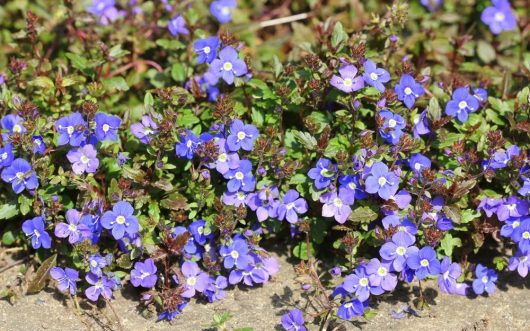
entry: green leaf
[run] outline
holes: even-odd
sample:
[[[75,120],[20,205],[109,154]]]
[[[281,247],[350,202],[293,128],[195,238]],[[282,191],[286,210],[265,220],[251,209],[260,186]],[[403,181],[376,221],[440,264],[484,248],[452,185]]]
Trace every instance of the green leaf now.
[[[145,96],[144,97],[144,106],[146,109],[150,107],[154,106],[154,99],[153,95],[149,92],[146,92]]]
[[[348,219],[352,221],[353,222],[368,223],[376,219],[377,219],[378,215],[377,213],[373,211],[370,207],[362,206],[364,207],[359,207],[354,210],[353,211]]]
[[[459,224],[461,223],[461,219],[460,210],[459,208],[453,205],[451,206],[444,205],[442,208],[442,209],[446,216],[454,222],[454,223]]]
[[[429,102],[428,111],[428,116],[432,121],[437,120],[439,120],[441,117],[442,112],[438,100],[434,97],[432,97]]]
[[[43,289],[46,281],[49,275],[49,271],[55,266],[56,266],[57,254],[54,254],[43,262],[36,272],[35,276],[29,283],[27,291],[27,294],[36,293]]]
[[[339,45],[348,39],[348,36],[344,30],[341,22],[337,22],[334,27],[334,29],[331,38],[331,43],[334,48],[338,48]]]
[[[72,53],[66,53],[66,57],[70,60],[73,67],[78,69],[81,70],[88,68],[89,62],[88,60],[80,55]]]
[[[302,260],[308,260],[308,256],[307,243],[305,242],[301,242],[294,247],[293,251],[293,255],[298,258]],[[314,256],[315,252],[313,245],[310,242],[310,247],[312,256]]]
[[[281,74],[283,71],[283,66],[279,59],[276,55],[273,55],[273,66],[275,77],[278,78]]]
[[[16,240],[16,239],[12,231],[10,230],[5,232],[4,233],[2,236],[2,242],[4,245],[8,245],[8,246],[13,244]]]
[[[186,70],[185,66],[181,63],[174,63],[171,70],[171,76],[174,80],[178,82],[182,82],[186,80],[187,76],[186,74]]]
[[[17,215],[18,215],[19,211],[16,204],[2,204],[4,205],[0,205],[0,220],[5,219],[9,219]]]
[[[315,138],[310,134],[306,132],[296,131],[298,130],[293,130],[292,132],[297,139],[306,149],[310,150],[314,150],[317,146],[317,142]]]
[[[440,243],[440,246],[447,256],[451,257],[454,249],[454,247],[461,247],[462,245],[461,239],[456,237],[456,238],[451,235],[451,233],[447,233],[444,237]]]
[[[30,83],[31,85],[45,89],[54,89],[55,87],[54,82],[49,77],[43,76],[39,76],[30,81]]]
[[[492,62],[496,57],[496,53],[494,48],[487,42],[483,40],[479,40],[477,43],[477,52],[478,56],[483,62],[488,63]]]
[[[129,90],[129,87],[124,78],[120,76],[116,76],[102,81],[103,85],[107,91],[112,92],[117,90],[120,91],[125,91]]]

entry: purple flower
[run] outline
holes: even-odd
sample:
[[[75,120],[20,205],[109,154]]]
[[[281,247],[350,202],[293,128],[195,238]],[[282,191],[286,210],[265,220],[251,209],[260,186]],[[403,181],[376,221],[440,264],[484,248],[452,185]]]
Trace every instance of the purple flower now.
[[[323,194],[320,198],[320,202],[324,203],[324,206],[322,208],[322,216],[327,217],[334,217],[337,222],[341,224],[345,223],[352,211],[350,206],[354,204],[354,194],[352,191],[342,188],[341,188],[338,195],[335,191]]]
[[[380,286],[383,290],[388,291],[392,291],[396,287],[397,283],[397,276],[390,272],[391,268],[391,262],[384,261],[382,262],[375,258],[374,257],[366,266],[366,271],[369,275],[369,279],[370,283],[374,286]]]
[[[481,295],[485,291],[489,294],[494,293],[496,288],[495,283],[497,280],[497,274],[493,269],[489,269],[482,265],[478,264],[475,271],[476,279],[472,282],[472,287],[476,295]]]
[[[242,121],[238,120],[234,120],[230,127],[230,133],[226,140],[228,148],[231,151],[236,152],[240,149],[251,151],[253,148],[253,144],[257,137],[258,137],[259,133],[256,127],[250,124],[245,125]]]
[[[518,243],[518,246],[521,252],[526,253],[530,252],[530,216],[521,221],[521,224],[513,230],[511,237],[514,242]]]
[[[421,174],[424,169],[428,169],[431,167],[431,163],[430,159],[420,153],[417,153],[413,155],[409,161],[409,167],[417,174]]]
[[[156,284],[157,280],[156,271],[157,273],[157,268],[154,263],[154,262],[150,257],[143,262],[137,262],[134,264],[134,268],[131,272],[130,280],[133,286],[136,287],[152,288]]]
[[[389,171],[388,167],[383,163],[378,161],[373,164],[371,168],[369,176],[365,179],[365,188],[366,192],[373,194],[377,193],[382,199],[387,200],[392,196],[395,195],[399,187],[399,177],[393,172]]]
[[[359,181],[359,175],[344,175],[339,178],[339,183],[341,184],[340,189],[344,188],[344,189],[352,191],[353,194],[354,192],[354,198],[359,200],[362,199],[366,198],[367,194],[363,191],[361,185]]]
[[[357,316],[361,316],[364,314],[365,308],[365,304],[357,299],[355,299],[341,304],[337,310],[337,316],[342,319],[345,320],[350,320],[352,317]]]
[[[51,238],[49,234],[45,230],[45,226],[42,217],[35,217],[34,219],[27,220],[23,223],[22,228],[23,232],[30,238],[31,238],[32,246],[35,249],[42,247],[48,250],[51,246]]]
[[[237,4],[236,5],[236,0],[215,0],[210,5],[210,11],[215,18],[222,24],[225,24],[231,21],[232,17],[232,10],[236,8]]]
[[[12,162],[10,166],[4,169],[3,170],[0,176],[4,182],[12,184],[13,191],[17,194],[21,193],[25,189],[31,190],[37,188],[38,184],[38,179],[36,175],[35,171],[33,171],[30,164],[25,160],[21,158],[17,158]]]
[[[225,295],[224,289],[228,286],[228,282],[226,277],[222,276],[217,276],[217,278],[210,277],[210,281],[204,293],[207,297],[210,302],[213,302],[224,299]]]
[[[132,133],[136,137],[144,144],[149,144],[152,139],[157,132],[158,127],[156,123],[152,120],[150,116],[144,115],[142,119],[141,123],[136,123],[132,124],[130,128]]]
[[[397,232],[399,233],[394,234],[391,241],[384,244],[383,245],[380,250],[380,254],[382,259],[392,262],[392,266],[395,271],[400,272],[405,268],[406,264],[406,259],[410,256],[417,254],[418,248],[414,246],[411,247],[415,240],[414,237],[409,236],[402,232]]]
[[[92,14],[99,17],[99,22],[104,25],[108,25],[111,22],[113,22],[124,15],[123,11],[119,11],[115,6],[115,0],[92,0],[92,6],[88,7],[87,11]]]
[[[523,184],[519,190],[518,189],[518,193],[522,195],[524,197],[528,197],[530,194],[530,178],[529,178],[522,176],[523,180]],[[2,156],[1,151],[0,149],[0,157]],[[0,167],[1,165],[1,159],[0,161]]]
[[[406,125],[405,121],[402,116],[393,113],[388,110],[384,109],[377,114],[384,120],[383,125],[379,130],[379,132],[385,141],[394,145],[398,143],[403,133],[402,129],[404,129]]]
[[[95,119],[96,125],[95,132],[96,138],[100,141],[107,140],[116,141],[118,140],[117,131],[121,124],[121,119],[117,116],[109,115],[100,112],[95,115]]]
[[[269,218],[273,218],[277,217],[278,202],[276,199],[278,198],[279,194],[278,188],[275,186],[270,187],[268,186],[255,193],[251,193],[247,198],[247,205],[254,211],[256,211],[256,215],[259,222],[262,222]]]
[[[477,111],[479,107],[479,102],[473,95],[469,94],[469,90],[468,87],[462,87],[455,90],[452,96],[452,100],[448,102],[445,108],[446,114],[450,116],[456,116],[462,124],[468,120],[468,114]]]
[[[231,85],[234,81],[234,77],[244,76],[248,71],[246,63],[238,57],[238,53],[233,47],[227,46],[221,50],[219,54],[219,59],[214,59],[211,64],[210,69],[210,73],[218,78],[222,78],[227,84]]]
[[[104,257],[102,256],[98,253],[97,253],[88,257],[87,261],[91,273],[97,276],[101,276],[102,274],[102,269],[111,264],[112,260],[112,254],[108,254]]]
[[[302,311],[299,309],[292,309],[281,317],[281,323],[285,331],[305,331],[307,330],[304,324],[304,319]]]
[[[512,11],[512,9],[508,0],[492,0],[492,6],[485,8],[481,15],[482,22],[489,26],[492,33],[497,34],[501,33],[503,31],[510,31],[516,29],[516,19]]]
[[[333,75],[329,83],[336,88],[344,92],[349,93],[356,91],[364,87],[364,82],[363,77],[356,77],[358,70],[354,65],[344,65],[339,69],[340,77],[336,75]]]
[[[461,266],[457,263],[451,263],[450,258],[446,256],[442,259],[441,266],[441,273],[438,279],[439,288],[443,292],[451,294],[465,295],[468,284],[458,283],[457,280],[461,274]]]
[[[95,173],[99,165],[99,161],[97,157],[97,152],[93,145],[88,144],[76,149],[70,150],[67,154],[67,158],[72,164],[72,169],[75,174],[80,175],[85,172],[90,173]]]
[[[315,186],[318,190],[325,188],[330,184],[332,179],[335,177],[337,170],[337,166],[328,159],[324,158],[320,158],[317,162],[316,167],[309,170],[308,175],[311,179],[315,180]]]
[[[401,78],[399,83],[395,87],[395,93],[397,94],[400,101],[403,101],[407,108],[411,109],[414,105],[416,98],[421,96],[426,92],[420,83],[419,85],[410,74],[404,74]]]
[[[473,96],[480,102],[478,103],[483,103],[487,100],[488,96],[488,92],[485,89],[481,88],[474,88],[473,91]]]
[[[88,283],[93,286],[88,287],[85,291],[85,294],[88,299],[92,301],[96,302],[101,294],[105,299],[110,300],[112,299],[112,292],[116,284],[106,276],[99,276],[89,272],[85,278]]]
[[[427,116],[427,110],[425,110],[418,115],[417,115],[413,121],[414,125],[413,130],[413,134],[415,138],[419,138],[422,134],[423,135],[430,133],[430,131]]]
[[[498,207],[502,204],[502,200],[494,199],[496,198],[491,198],[487,197],[482,200],[479,205],[477,209],[482,209],[484,212],[488,217],[492,217],[493,214],[497,212]]]
[[[442,0],[421,0],[420,3],[430,11],[432,12],[436,10],[442,4]]]
[[[72,146],[79,146],[86,141],[86,136],[87,124],[80,113],[77,112],[61,118],[56,121],[55,127],[59,135],[57,142],[58,145],[61,146],[69,143]]]
[[[501,229],[500,234],[505,237],[511,237],[515,229],[519,227],[521,224],[520,218],[510,218],[506,220],[505,219],[505,224],[503,225]]]
[[[390,81],[390,74],[385,70],[381,68],[377,68],[374,62],[370,60],[366,60],[364,64],[364,70],[363,79],[367,84],[376,88],[381,92],[385,92],[385,87],[383,84]]]
[[[277,214],[278,212],[278,219],[282,220],[286,219],[289,223],[293,224],[297,223],[299,219],[298,215],[301,214],[306,213],[308,209],[307,201],[303,198],[301,198],[299,194],[296,190],[290,189],[285,194],[282,201],[278,207]]]
[[[237,192],[225,192],[222,197],[222,202],[226,205],[238,207],[245,204],[247,198],[247,194],[245,192],[239,191]]]
[[[69,243],[73,244],[77,243],[81,241],[85,238],[91,238],[91,232],[89,228],[86,224],[80,223],[81,219],[81,213],[75,209],[71,209],[66,212],[66,219],[68,224],[63,222],[56,224],[55,231],[55,235],[60,238],[68,238]]]
[[[179,143],[176,144],[175,149],[176,155],[181,157],[185,157],[190,160],[193,158],[195,150],[200,142],[198,137],[190,130],[185,130],[187,131],[180,134]]]
[[[197,64],[205,63],[210,63],[216,58],[217,54],[217,50],[220,42],[218,37],[214,36],[204,39],[200,39],[194,42],[193,47],[195,51],[198,55]]]
[[[216,161],[207,165],[211,168],[215,168],[219,173],[223,175],[232,169],[236,169],[239,165],[240,161],[238,153],[228,153],[227,148],[226,140],[221,138],[222,139],[217,139],[215,143],[218,148],[218,155]]]
[[[33,152],[36,154],[44,155],[46,149],[46,145],[42,136],[37,135],[33,135],[33,147],[34,145]],[[0,153],[1,155],[1,151]]]
[[[112,230],[112,236],[117,240],[122,239],[126,231],[129,235],[133,235],[138,232],[139,228],[138,220],[134,215],[134,209],[129,202],[121,201],[115,204],[112,211],[107,211],[101,218],[101,224],[105,229]]]
[[[79,274],[77,270],[66,267],[65,269],[58,267],[54,267],[50,269],[50,275],[53,279],[57,281],[57,285],[58,289],[62,292],[69,290],[71,295],[75,295],[77,291],[76,283],[79,277]]]
[[[526,277],[530,268],[530,250],[526,253],[524,253],[519,250],[516,254],[515,256],[511,257],[509,261],[508,268],[509,270],[513,271],[517,269],[518,274],[522,277]]]
[[[9,114],[2,118],[1,123],[2,129],[9,131],[8,135],[4,133],[2,135],[3,139],[8,140],[9,135],[13,134],[14,133],[23,133],[27,131],[23,125],[22,126],[23,118],[17,115]]]
[[[348,292],[356,295],[358,299],[362,302],[366,301],[369,298],[370,294],[379,295],[385,291],[380,287],[370,283],[369,276],[364,266],[360,266],[355,269],[355,273],[349,275],[345,277],[342,287]]]
[[[189,225],[189,231],[193,236],[194,240],[200,245],[205,245],[207,240],[207,239],[211,239],[212,235],[209,230],[207,236],[205,233],[205,229],[206,221],[201,219],[193,222]]]
[[[433,248],[429,246],[424,246],[426,247],[421,248],[418,252],[407,257],[407,266],[416,272],[415,274],[419,281],[430,275],[435,276],[441,273],[441,267],[440,263],[437,258],[436,253]]]
[[[402,221],[399,216],[400,215],[394,214],[385,216],[382,220],[382,223],[385,229],[389,229],[391,227],[396,227],[397,233],[401,233],[408,236],[415,241],[415,235],[417,232],[417,228],[415,224],[410,221],[407,217],[404,217]]]
[[[223,245],[220,249],[220,253],[224,260],[223,264],[226,269],[232,269],[234,266],[239,269],[244,269],[248,266],[250,262],[250,258],[248,255],[249,249],[247,243],[243,240],[237,239],[232,242],[232,244],[227,246]]]
[[[497,216],[500,221],[506,220],[510,217],[519,217],[528,215],[529,211],[529,203],[525,200],[520,199],[515,196],[510,196],[509,198],[505,199],[501,205],[497,209]]]
[[[0,168],[5,167],[7,167],[11,165],[14,159],[14,156],[11,143],[7,143],[4,147],[0,147]]]
[[[179,34],[189,35],[189,31],[186,27],[186,22],[184,18],[180,15],[178,15],[171,19],[168,23],[168,28],[172,36],[176,36]]]
[[[224,178],[228,179],[227,188],[229,192],[235,192],[241,190],[248,192],[253,191],[255,187],[256,181],[252,173],[252,163],[248,160],[241,160],[238,168],[230,170],[224,174]]]

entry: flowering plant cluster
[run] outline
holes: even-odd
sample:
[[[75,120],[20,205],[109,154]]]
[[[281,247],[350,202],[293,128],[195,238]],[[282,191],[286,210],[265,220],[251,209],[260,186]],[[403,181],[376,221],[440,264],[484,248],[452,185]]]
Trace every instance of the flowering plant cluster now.
[[[274,240],[280,251],[288,250],[302,262],[295,266],[301,284],[316,312],[291,309],[278,321],[287,330],[305,330],[305,322],[326,325],[333,317],[347,321],[370,314],[370,298],[387,294],[403,283],[436,281],[441,292],[457,295],[494,295],[499,272],[515,271],[526,278],[530,267],[530,165],[529,158],[530,106],[530,54],[524,45],[530,34],[524,6],[504,0],[466,4],[457,20],[442,13],[454,11],[459,1],[395,1],[387,7],[374,0],[357,9],[358,23],[331,17],[313,1],[283,6],[292,14],[307,9],[307,22],[273,26],[275,20],[262,21],[257,27],[252,18],[263,10],[236,0],[180,2],[91,0],[89,6],[68,1],[56,5],[59,16],[27,10],[22,18],[16,6],[5,7],[14,20],[0,24],[18,33],[0,35],[1,44],[10,45],[7,54],[0,54],[0,228],[3,246],[19,245],[35,251],[36,274],[27,291],[42,290],[44,276],[49,275],[60,291],[77,300],[113,302],[114,292],[125,286],[135,287],[145,312],[156,312],[159,319],[173,320],[192,300],[219,301],[231,287],[264,285],[279,271],[279,262],[260,243]],[[285,33],[290,37],[280,49],[275,36]],[[481,17],[480,25],[468,17]]]

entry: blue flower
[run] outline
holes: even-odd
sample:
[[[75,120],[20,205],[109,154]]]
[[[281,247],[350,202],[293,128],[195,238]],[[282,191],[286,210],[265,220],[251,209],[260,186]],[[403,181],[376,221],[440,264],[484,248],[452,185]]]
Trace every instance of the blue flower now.
[[[416,153],[410,158],[409,162],[409,166],[413,172],[417,174],[421,174],[424,169],[429,169],[431,166],[431,162],[429,158],[420,153]]]
[[[413,132],[414,138],[418,138],[422,135],[424,135],[430,133],[429,125],[427,117],[427,110],[425,110],[422,112],[414,118],[413,123],[414,123]]]
[[[70,115],[61,118],[56,121],[55,127],[59,135],[57,143],[59,146],[64,145],[68,143],[72,146],[79,146],[84,143],[86,138],[86,134],[87,124],[80,113],[77,112]]]
[[[232,11],[237,5],[236,0],[216,0],[211,3],[210,7],[210,11],[215,18],[222,24],[225,24],[231,21],[232,17]]]
[[[238,53],[233,47],[227,46],[221,50],[219,55],[219,59],[214,59],[211,64],[210,69],[211,74],[218,78],[222,78],[226,83],[231,85],[234,81],[234,77],[238,77],[246,74],[248,72],[246,62],[238,58]]]
[[[240,120],[234,120],[230,127],[230,133],[226,140],[229,150],[235,152],[241,149],[248,151],[251,151],[253,148],[253,144],[257,137],[258,137],[259,133],[256,127],[250,124],[245,124]]]
[[[425,92],[425,91],[421,84],[417,83],[412,76],[408,74],[405,74],[400,78],[400,82],[395,86],[395,92],[398,96],[399,100],[404,102],[407,108],[411,109],[414,105],[416,98],[422,96]]]
[[[223,264],[226,269],[232,269],[234,266],[239,269],[245,269],[250,262],[250,258],[248,255],[249,250],[248,245],[243,239],[237,239],[232,242],[232,244],[227,246],[225,245],[221,246],[220,251],[221,256],[224,258]]]
[[[445,108],[446,114],[450,116],[456,116],[462,124],[467,121],[469,113],[475,112],[479,107],[479,101],[473,95],[469,94],[469,89],[466,87],[462,87],[455,90],[452,96],[452,100],[448,102]]]
[[[9,134],[2,134],[3,139],[7,140],[10,134],[17,133],[22,133],[26,132],[26,131],[25,127],[21,124],[23,122],[23,118],[17,115],[10,114],[5,116],[4,116],[1,121],[1,125],[3,129],[9,131]]]
[[[45,226],[42,217],[36,217],[29,220],[27,220],[23,223],[22,228],[23,232],[30,238],[31,238],[32,246],[35,249],[42,247],[48,250],[51,246],[51,238],[49,234],[45,230]]]
[[[340,189],[344,189],[352,191],[354,194],[354,198],[360,200],[366,198],[367,194],[362,189],[362,187],[359,180],[359,175],[344,175],[339,177]]]
[[[495,283],[498,278],[496,273],[493,269],[489,269],[481,264],[477,264],[475,272],[476,278],[472,283],[472,287],[476,295],[481,295],[485,291],[489,294],[494,293],[496,288]]]
[[[216,58],[217,54],[217,49],[219,46],[219,37],[213,36],[208,38],[195,41],[193,45],[194,49],[198,55],[197,64],[200,64],[205,62],[210,63]]]
[[[517,269],[518,274],[523,278],[527,276],[528,272],[530,269],[530,250],[526,253],[524,253],[519,250],[520,251],[517,251],[516,255],[510,258],[509,262],[508,267],[509,270],[513,271]]]
[[[55,235],[60,238],[68,238],[70,244],[74,244],[79,242],[86,238],[91,238],[91,232],[89,228],[86,224],[80,222],[81,220],[81,213],[75,209],[71,209],[66,212],[66,219],[68,224],[63,222],[57,223],[55,227]]]
[[[301,310],[299,309],[292,309],[287,313],[283,315],[282,314],[281,321],[282,327],[287,331],[305,331],[307,330],[304,325],[304,318]]]
[[[363,76],[364,80],[367,84],[376,88],[381,92],[385,92],[385,87],[382,83],[387,83],[390,79],[390,74],[385,70],[381,68],[377,68],[374,62],[368,59],[364,64],[364,72]]]
[[[175,149],[176,155],[181,157],[185,157],[190,160],[193,158],[195,150],[200,142],[198,137],[194,133],[189,130],[187,130],[180,134],[179,144],[177,142]]]
[[[449,257],[445,256],[441,263],[441,273],[438,279],[439,288],[443,292],[451,294],[466,295],[466,291],[469,285],[462,283],[458,283],[457,280],[461,274],[461,269],[459,263],[451,263]]]
[[[101,218],[101,224],[105,229],[112,230],[112,236],[117,240],[122,239],[126,231],[129,235],[133,235],[137,233],[139,229],[139,224],[137,219],[134,215],[134,209],[129,202],[121,201],[115,204],[112,211],[107,211]]]
[[[299,194],[296,190],[290,189],[285,194],[282,201],[279,205],[277,211],[278,215],[278,219],[282,221],[282,220],[286,219],[289,223],[293,224],[297,223],[299,219],[298,215],[307,212],[308,208],[307,201],[303,198],[301,198]]]
[[[241,190],[247,192],[253,191],[255,187],[256,181],[252,173],[252,163],[248,160],[241,160],[238,168],[230,170],[224,174],[224,178],[229,179],[227,186],[229,192],[235,192]]]
[[[519,226],[513,230],[511,237],[514,242],[518,243],[518,246],[522,253],[526,253],[530,252],[530,217],[525,217],[521,222]]]
[[[21,158],[17,158],[12,162],[10,166],[4,169],[1,174],[1,178],[6,182],[11,184],[14,192],[17,194],[21,193],[25,189],[31,190],[37,188],[38,184],[38,179],[36,173],[32,169],[31,165],[25,160]]]
[[[334,217],[337,222],[341,224],[345,223],[352,211],[351,206],[354,202],[354,192],[347,189],[341,188],[338,194],[334,191],[323,194],[320,198],[320,202],[324,203],[322,210],[322,216],[327,217]]]
[[[379,130],[379,132],[385,141],[394,145],[398,143],[403,133],[402,129],[404,129],[406,125],[405,121],[402,116],[393,113],[388,110],[384,109],[377,113],[379,117],[384,120],[383,125]]]
[[[57,281],[57,285],[58,289],[62,292],[69,290],[71,295],[75,295],[77,291],[76,283],[79,277],[79,273],[76,269],[67,268],[53,267],[50,271],[50,275],[53,279]]]
[[[316,167],[309,170],[308,176],[315,181],[315,186],[318,190],[325,188],[330,185],[331,181],[335,176],[337,171],[337,166],[328,159],[324,158],[320,158],[317,162]]]
[[[380,286],[376,286],[370,283],[369,276],[364,266],[359,266],[355,269],[355,273],[350,275],[346,276],[342,285],[343,289],[350,293],[355,294],[360,301],[363,302],[369,298],[370,294],[377,295],[384,293],[384,290]]]
[[[88,287],[85,291],[85,294],[88,299],[92,301],[96,302],[101,294],[107,300],[112,299],[112,292],[116,285],[115,282],[110,279],[106,276],[99,276],[89,272],[85,278],[88,283],[93,286]]]
[[[415,242],[415,238],[410,236],[403,232],[397,232],[392,236],[392,240],[384,244],[383,245],[380,250],[380,254],[381,258],[387,261],[392,262],[392,266],[395,271],[400,272],[406,267],[406,259],[410,256],[417,254],[418,248],[414,246],[410,246]]]
[[[411,254],[407,259],[407,266],[415,271],[415,275],[420,281],[429,275],[434,276],[440,275],[441,270],[441,266],[436,254],[433,248],[429,246],[425,246],[416,253]]]
[[[492,0],[492,6],[485,8],[481,15],[482,22],[488,25],[492,33],[497,34],[501,33],[503,31],[510,31],[516,29],[516,19],[512,11],[512,9],[508,0]]]
[[[117,116],[112,115],[108,115],[100,112],[95,115],[95,119],[96,125],[95,132],[96,138],[100,141],[107,140],[118,141],[117,131],[121,123],[121,119]]]
[[[380,162],[375,162],[372,166],[369,174],[365,181],[365,191],[372,194],[377,193],[383,199],[388,200],[391,196],[395,195],[399,187],[399,178],[394,172],[390,171],[384,163]]]
[[[44,155],[46,149],[46,145],[42,136],[36,135],[33,136],[33,141],[34,145],[33,152],[36,154]]]
[[[112,255],[108,253],[105,257],[101,256],[98,252],[88,257],[87,262],[89,267],[90,273],[93,273],[94,275],[101,276],[102,274],[102,269],[111,264],[112,260]]]
[[[353,299],[353,300],[348,301],[341,304],[337,310],[337,316],[342,319],[345,320],[350,320],[352,317],[357,316],[362,316],[364,313],[366,307],[364,303],[357,299]]]
[[[168,23],[168,28],[172,36],[176,36],[179,34],[183,34],[188,35],[189,31],[186,27],[186,22],[184,18],[180,15],[178,15],[170,20]]]
[[[442,0],[421,0],[421,4],[425,7],[430,11],[432,12],[436,10],[442,3]]]
[[[14,156],[11,143],[7,143],[4,147],[0,147],[0,168],[7,167],[11,165],[14,159]]]
[[[349,64],[341,67],[339,71],[340,76],[333,75],[329,83],[336,88],[344,92],[349,93],[356,91],[364,87],[364,82],[362,77],[356,77],[358,70],[354,65]]]
[[[136,287],[152,288],[156,284],[157,278],[156,274],[157,268],[154,263],[154,262],[150,257],[143,262],[135,262],[133,271],[132,269],[130,279],[133,286]]]

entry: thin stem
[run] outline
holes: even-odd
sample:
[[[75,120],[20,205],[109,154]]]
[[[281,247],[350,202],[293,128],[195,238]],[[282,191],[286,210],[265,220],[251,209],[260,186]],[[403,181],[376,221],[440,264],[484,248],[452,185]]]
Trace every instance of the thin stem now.
[[[277,25],[293,22],[295,21],[307,19],[309,17],[310,17],[311,13],[307,12],[309,13],[304,13],[275,19],[267,20],[259,23],[259,27],[262,28]]]

